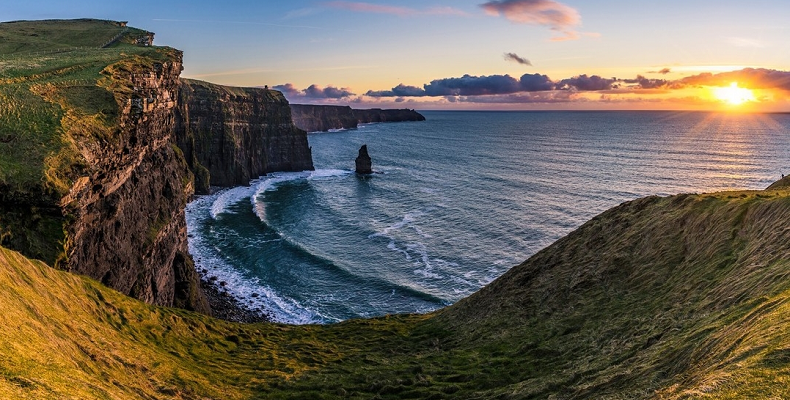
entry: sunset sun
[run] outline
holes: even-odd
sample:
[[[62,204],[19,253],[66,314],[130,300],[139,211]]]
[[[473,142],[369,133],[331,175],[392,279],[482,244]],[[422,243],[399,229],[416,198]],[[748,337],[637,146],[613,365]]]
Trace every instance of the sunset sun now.
[[[747,102],[756,100],[752,91],[753,90],[739,87],[737,82],[733,82],[727,87],[722,87],[714,88],[713,91],[715,98],[730,105],[740,105]]]

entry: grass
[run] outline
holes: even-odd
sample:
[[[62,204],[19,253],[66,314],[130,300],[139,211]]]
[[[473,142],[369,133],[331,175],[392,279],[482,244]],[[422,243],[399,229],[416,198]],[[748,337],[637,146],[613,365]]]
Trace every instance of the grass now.
[[[91,280],[57,271],[8,250],[0,250],[0,376],[0,398],[303,399],[420,399],[439,398],[480,399],[607,398],[611,399],[780,398],[790,397],[790,300],[790,230],[790,190],[653,197],[626,203],[599,216],[509,272],[479,292],[450,307],[428,315],[400,315],[321,326],[290,326],[275,324],[234,324],[179,310],[153,307],[123,296]]]

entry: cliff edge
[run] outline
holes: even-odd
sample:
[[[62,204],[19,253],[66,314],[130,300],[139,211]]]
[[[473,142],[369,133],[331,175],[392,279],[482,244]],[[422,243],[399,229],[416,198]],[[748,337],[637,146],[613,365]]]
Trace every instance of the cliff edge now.
[[[308,132],[328,131],[334,129],[353,129],[364,123],[394,122],[417,121],[424,121],[425,117],[414,110],[408,109],[353,109],[347,106],[315,105],[291,104],[294,124],[298,127]]]

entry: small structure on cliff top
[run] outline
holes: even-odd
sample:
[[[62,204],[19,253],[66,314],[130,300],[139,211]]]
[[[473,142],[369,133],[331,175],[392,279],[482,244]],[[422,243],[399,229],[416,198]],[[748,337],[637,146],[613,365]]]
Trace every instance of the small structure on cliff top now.
[[[371,158],[368,153],[366,145],[362,145],[359,150],[359,154],[355,161],[356,167],[356,173],[361,174],[372,174],[372,162]]]

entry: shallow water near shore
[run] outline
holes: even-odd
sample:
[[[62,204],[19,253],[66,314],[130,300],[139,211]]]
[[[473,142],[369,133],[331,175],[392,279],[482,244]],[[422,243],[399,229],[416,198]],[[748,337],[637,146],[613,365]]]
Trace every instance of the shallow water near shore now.
[[[189,242],[198,270],[251,308],[262,308],[276,321],[288,323],[328,323],[346,319],[398,313],[429,312],[467,296],[597,214],[624,201],[644,196],[737,189],[763,189],[790,170],[790,114],[727,114],[656,112],[423,112],[428,121],[366,125],[357,130],[309,134],[316,171],[272,174],[254,181],[247,187],[226,189],[196,199],[187,208]],[[354,174],[354,159],[361,144],[367,144],[376,173],[367,177]]]

